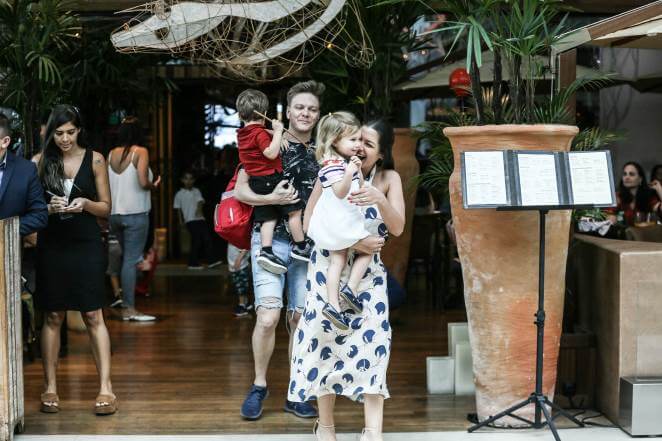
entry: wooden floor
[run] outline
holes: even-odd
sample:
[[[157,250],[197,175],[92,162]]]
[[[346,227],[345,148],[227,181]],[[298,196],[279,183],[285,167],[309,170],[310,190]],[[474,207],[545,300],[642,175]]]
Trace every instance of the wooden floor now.
[[[234,301],[227,291],[227,280],[222,271],[194,273],[164,265],[155,281],[152,297],[138,299],[138,309],[159,316],[156,323],[129,323],[108,319],[113,346],[112,373],[114,389],[120,401],[120,412],[111,417],[95,417],[92,411],[97,389],[97,377],[86,334],[70,332],[68,355],[60,361],[58,377],[62,412],[55,414],[40,414],[38,397],[43,388],[41,360],[25,365],[26,434],[142,434],[309,433],[312,422],[282,412],[288,381],[287,333],[283,323],[279,325],[276,346],[269,373],[270,396],[265,402],[264,416],[258,422],[245,422],[239,416],[239,409],[253,378],[252,356],[249,344],[255,318],[235,318],[231,313]],[[467,426],[466,414],[473,411],[473,397],[431,396],[426,393],[426,356],[447,354],[447,322],[464,321],[463,312],[444,312],[430,308],[424,294],[410,292],[409,302],[393,318],[393,349],[389,371],[389,387],[393,398],[386,402],[384,429],[389,432],[464,430]],[[337,411],[338,430],[358,432],[363,425],[361,407],[345,399],[339,399]]]

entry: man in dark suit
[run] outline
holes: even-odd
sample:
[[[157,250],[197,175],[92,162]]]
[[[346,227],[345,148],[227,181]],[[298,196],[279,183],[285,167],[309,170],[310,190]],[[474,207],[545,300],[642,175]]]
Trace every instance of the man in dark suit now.
[[[0,113],[0,220],[16,216],[20,217],[20,236],[26,236],[46,227],[48,220],[48,209],[44,198],[43,189],[39,180],[36,167],[32,162],[13,154],[7,150],[11,142],[9,121],[7,117]]]

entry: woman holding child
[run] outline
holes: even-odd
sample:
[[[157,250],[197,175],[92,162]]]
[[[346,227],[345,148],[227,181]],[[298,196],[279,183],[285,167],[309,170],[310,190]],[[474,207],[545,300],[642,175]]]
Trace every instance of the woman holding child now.
[[[294,335],[288,400],[302,402],[317,399],[320,417],[313,431],[319,441],[335,441],[334,408],[336,395],[345,395],[354,401],[364,401],[365,423],[361,441],[382,441],[383,400],[390,397],[386,383],[386,374],[391,346],[391,329],[389,324],[385,269],[378,253],[371,256],[364,271],[360,266],[366,251],[350,247],[337,233],[318,222],[321,212],[316,212],[316,206],[328,207],[328,199],[349,213],[361,212],[363,224],[352,228],[357,241],[365,234],[378,234],[385,239],[389,233],[400,235],[405,225],[404,203],[400,176],[393,169],[392,155],[393,131],[383,120],[372,121],[362,127],[354,116],[346,112],[336,112],[323,117],[318,128],[317,145],[330,147],[319,155],[323,167],[306,209],[304,224],[327,247],[316,246],[311,256],[308,271],[308,292],[305,310]],[[346,176],[353,184],[349,191],[337,185]],[[338,274],[334,270],[339,254],[344,260]],[[355,148],[352,144],[358,136],[361,140]],[[360,170],[356,170],[357,162],[357,157],[360,161]],[[365,182],[361,185],[361,174]]]

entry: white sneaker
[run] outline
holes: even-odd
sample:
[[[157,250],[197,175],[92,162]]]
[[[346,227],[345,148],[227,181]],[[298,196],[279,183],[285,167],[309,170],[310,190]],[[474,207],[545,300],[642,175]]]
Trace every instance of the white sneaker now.
[[[195,266],[187,266],[188,270],[203,270],[204,268],[203,266],[199,265]]]
[[[128,320],[131,321],[144,322],[155,321],[157,317],[139,312],[135,314],[130,316],[129,316]]]
[[[218,260],[214,262],[208,264],[207,268],[210,269],[218,266],[222,264],[223,263],[222,260]]]

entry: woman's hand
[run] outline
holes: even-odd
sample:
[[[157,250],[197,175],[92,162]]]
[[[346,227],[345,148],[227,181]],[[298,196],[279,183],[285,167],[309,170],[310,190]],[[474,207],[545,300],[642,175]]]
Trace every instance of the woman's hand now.
[[[60,196],[52,196],[49,204],[48,205],[49,213],[58,213],[62,211],[67,207],[68,203],[68,199],[64,197]]]
[[[86,206],[89,201],[88,199],[84,198],[76,198],[67,206],[62,210],[63,212],[74,213],[80,213],[84,211]]]
[[[385,244],[385,240],[383,237],[375,235],[371,235],[359,241],[352,246],[353,248],[361,253],[366,254],[374,254],[379,253],[381,249]]]
[[[358,206],[366,206],[383,204],[386,200],[386,196],[380,191],[375,187],[371,185],[367,185],[351,193],[348,199],[350,203],[352,203]]]
[[[272,204],[275,205],[290,205],[299,202],[298,192],[295,189],[287,180],[281,180],[274,189],[270,196],[273,199]]]
[[[156,180],[153,181],[152,185],[152,189],[156,190],[160,186],[161,180],[161,175],[157,176]]]
[[[659,183],[661,182],[657,180],[653,180],[649,185],[650,185],[650,188],[656,192],[658,196],[658,198],[662,199],[662,183]]]

